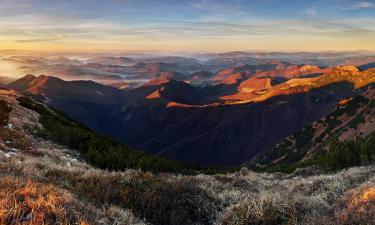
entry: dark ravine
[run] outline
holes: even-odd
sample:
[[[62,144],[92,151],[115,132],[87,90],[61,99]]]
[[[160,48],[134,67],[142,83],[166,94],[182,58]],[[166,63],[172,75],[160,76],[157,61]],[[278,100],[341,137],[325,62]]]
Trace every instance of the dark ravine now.
[[[315,93],[298,95],[282,96],[262,103],[252,104],[191,109],[177,108],[166,109],[162,103],[156,103],[152,106],[145,107],[141,105],[131,106],[112,122],[115,126],[112,130],[115,134],[122,134],[118,138],[122,140],[126,140],[129,144],[145,150],[184,162],[197,162],[203,164],[211,164],[228,165],[240,163],[258,153],[289,134],[295,132],[303,127],[303,124],[307,124],[329,113],[336,105],[336,98],[330,98],[321,103],[316,104],[311,101]],[[290,104],[282,104],[285,100]],[[119,132],[125,129],[129,132]]]

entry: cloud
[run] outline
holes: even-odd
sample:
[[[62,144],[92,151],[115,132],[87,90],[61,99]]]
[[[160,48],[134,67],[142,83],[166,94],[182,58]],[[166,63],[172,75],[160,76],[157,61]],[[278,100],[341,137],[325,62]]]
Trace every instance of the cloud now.
[[[258,41],[269,40],[269,45],[281,38],[293,40],[299,38],[303,40],[309,38],[337,40],[343,37],[357,39],[375,36],[375,15],[361,13],[361,15],[340,11],[342,1],[352,10],[357,9],[374,8],[375,6],[370,0],[353,3],[355,0],[336,0],[330,6],[327,0],[321,0],[313,4],[306,4],[307,0],[298,1],[294,0],[190,0],[180,3],[170,0],[110,0],[105,1],[93,0],[74,1],[70,0],[57,0],[50,4],[44,4],[48,0],[0,0],[0,40],[7,49],[11,43],[26,48],[33,46],[52,46],[64,48],[69,48],[75,45],[79,47],[89,45],[94,47],[119,46],[132,46],[137,42],[158,48],[160,43],[173,42],[177,47],[177,43],[182,46],[188,42],[205,43],[215,39],[218,43],[222,40],[254,40]],[[142,4],[154,1],[156,4]],[[116,5],[110,5],[117,2],[121,2]],[[130,5],[125,6],[125,2]]]
[[[235,12],[239,12],[241,11],[238,5],[236,0],[230,1],[230,4],[228,4],[228,2],[219,1],[207,0],[200,0],[197,2],[193,3],[193,7],[197,9],[203,10],[216,13],[222,13]]]
[[[317,11],[314,9],[307,9],[303,14],[309,15],[309,16],[313,17],[317,16]]]
[[[359,1],[361,2],[357,2],[353,4],[349,7],[345,7],[341,9],[343,10],[352,10],[369,9],[375,9],[375,3],[371,2],[363,1]]]
[[[25,39],[16,40],[16,42],[23,43],[28,43],[43,42],[47,42],[56,41],[61,39],[64,38],[64,35],[55,35],[57,36],[43,38],[39,38]]]
[[[342,35],[350,36],[369,35],[375,35],[375,19],[316,20],[311,21],[294,19],[254,20],[231,22],[214,19],[204,19],[206,20],[150,23],[135,25],[128,25],[106,21],[94,20],[66,23],[51,23],[46,22],[42,23],[37,22],[33,23],[17,23],[3,24],[0,20],[0,34],[8,40],[12,39],[20,43],[43,42],[53,42],[64,38],[64,42],[72,42],[77,41],[90,43],[95,42],[128,41],[147,40],[151,42],[156,41],[168,40],[203,39],[237,38],[267,36],[282,36],[305,35],[335,37]],[[48,35],[48,34],[58,33],[55,35]]]

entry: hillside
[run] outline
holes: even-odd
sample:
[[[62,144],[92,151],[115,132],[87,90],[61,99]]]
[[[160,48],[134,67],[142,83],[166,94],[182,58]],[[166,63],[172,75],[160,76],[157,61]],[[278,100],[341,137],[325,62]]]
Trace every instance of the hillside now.
[[[113,106],[118,104],[123,95],[122,91],[116,88],[104,85],[91,81],[65,81],[55,77],[42,75],[37,77],[32,75],[26,75],[26,76],[9,84],[7,87],[13,89],[32,95],[37,99],[44,102],[54,108],[60,110],[84,124],[90,128],[104,133],[104,129],[100,125],[100,121],[104,120],[103,113],[108,112]]]
[[[54,135],[44,121],[45,114],[52,112],[47,109],[21,98],[17,93],[10,91],[2,91],[0,95],[0,113],[6,126],[1,126],[0,131],[1,152],[0,150],[0,170],[2,174],[0,178],[0,222],[14,224],[18,223],[35,224],[111,224],[137,225],[146,224],[166,225],[215,224],[227,225],[242,224],[311,224],[350,225],[353,221],[365,224],[373,219],[375,169],[371,167],[354,168],[331,175],[307,176],[255,173],[244,168],[237,172],[220,175],[202,175],[190,176],[165,173],[157,174],[130,169],[114,172],[99,169],[91,165],[98,162],[88,160],[89,164],[84,162],[85,154],[80,148],[67,148],[45,138],[54,140]],[[52,113],[58,125],[61,118],[67,126],[75,126],[62,115]],[[43,131],[44,136],[36,135],[38,130]],[[153,160],[152,165],[166,165],[157,163]],[[108,151],[100,156],[108,156]]]
[[[257,72],[255,76],[260,77],[279,77],[281,76],[287,78],[295,78],[304,76],[321,74],[325,73],[330,69],[322,69],[316,66],[312,65],[287,65],[279,64],[274,70]]]
[[[311,91],[317,89],[330,85],[337,86],[341,83],[341,85],[351,85],[353,89],[357,89],[373,83],[375,82],[375,69],[371,69],[363,71],[359,71],[356,67],[348,66],[342,66],[340,67],[330,68],[328,72],[321,75],[310,78],[297,78],[291,79],[271,87],[269,86],[261,91],[254,94],[245,96],[240,93],[244,91],[240,89],[234,95],[224,96],[221,98],[228,100],[225,104],[247,104],[253,102],[261,102],[272,98],[276,96],[287,95],[302,93],[306,93]]]
[[[375,131],[375,123],[374,119],[375,111],[375,89],[367,89],[361,94],[348,99],[342,99],[338,104],[335,111],[323,118],[312,123],[304,128],[300,131],[288,137],[277,144],[272,148],[254,158],[253,163],[262,168],[273,167],[281,167],[310,161],[320,155],[330,151],[331,145],[336,142],[343,142],[356,140],[359,142],[363,139],[369,142]],[[375,149],[374,145],[368,144],[373,152]]]

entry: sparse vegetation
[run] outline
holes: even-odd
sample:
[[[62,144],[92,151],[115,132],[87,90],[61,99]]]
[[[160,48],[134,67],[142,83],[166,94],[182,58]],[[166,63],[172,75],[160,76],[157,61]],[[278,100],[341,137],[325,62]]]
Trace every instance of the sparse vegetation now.
[[[327,171],[335,171],[351,167],[362,165],[367,165],[371,164],[375,162],[375,131],[369,135],[363,138],[359,138],[355,141],[333,141],[330,145],[329,151],[322,152],[311,159],[303,161],[294,161],[281,164],[273,165],[264,169],[258,171],[265,171],[274,173],[276,172],[293,173],[296,169],[308,167],[317,166]]]
[[[215,211],[216,207],[212,198],[206,192],[190,182],[190,179],[173,180],[168,181],[167,177],[153,175],[145,173],[134,173],[132,178],[127,181],[120,179],[122,174],[115,174],[95,173],[90,176],[81,176],[76,173],[57,169],[52,169],[45,173],[45,178],[51,181],[57,185],[61,185],[65,188],[76,194],[87,201],[91,201],[99,205],[109,204],[124,208],[130,208],[137,215],[141,218],[145,218],[153,224],[167,225],[170,224],[190,224],[198,222],[202,224],[208,224],[213,215],[210,214]],[[65,185],[61,182],[68,182],[70,185]]]
[[[290,138],[291,140],[287,139],[283,140],[283,141],[273,148],[267,151],[257,158],[257,162],[263,164],[272,164],[273,161],[280,161],[279,165],[280,164],[288,164],[296,162],[302,159],[306,152],[305,152],[303,147],[309,143],[310,143],[316,130],[311,125],[304,128],[300,131],[294,134]],[[268,172],[273,171],[281,171],[281,167],[277,166],[271,169],[267,169]],[[292,168],[296,168],[296,166],[293,166],[285,170],[283,168],[281,172],[291,171],[292,173]],[[295,151],[296,148],[299,151]]]
[[[10,108],[6,101],[2,100],[0,100],[0,126],[4,126],[7,125],[9,118],[9,114],[11,111],[11,106]]]
[[[14,129],[7,127],[1,127],[0,130],[0,140],[1,140],[6,143],[6,146],[10,148],[22,150],[30,150],[32,147],[31,139],[22,134],[22,132],[18,129]]]
[[[15,150],[19,149],[20,150],[29,150],[32,146],[31,140],[29,138],[22,134],[22,131],[18,128],[13,127],[13,124],[9,123],[9,115],[12,110],[12,109],[5,100],[0,100],[0,140],[2,143],[0,146],[0,150],[2,150],[6,152],[10,149]]]
[[[305,225],[326,224],[320,221],[325,220],[332,222],[340,221],[340,217],[335,218],[337,205],[344,198],[350,200],[347,193],[362,184],[373,185],[369,180],[374,177],[375,169],[371,167],[352,168],[335,174],[303,177],[294,175],[257,173],[244,169],[238,172],[225,175],[212,175],[180,176],[169,174],[163,174],[155,175],[134,170],[127,170],[123,172],[110,172],[93,168],[72,158],[73,152],[47,142],[39,150],[44,156],[35,156],[19,155],[4,163],[0,163],[0,172],[9,176],[27,177],[35,182],[67,191],[78,198],[74,209],[86,221],[91,222],[92,216],[100,218],[96,221],[107,221],[102,224],[142,224],[130,213],[123,215],[133,223],[114,223],[120,217],[109,208],[119,211],[129,209],[139,218],[144,218],[149,224],[225,224],[229,225],[264,224],[301,224]],[[83,211],[79,207],[81,203],[87,206],[92,204],[95,209],[89,207]],[[371,212],[373,205],[366,205],[370,208],[366,212]],[[341,210],[347,210],[345,204]],[[124,218],[120,221],[128,221]],[[71,165],[67,166],[68,161]],[[103,204],[107,207],[102,208]]]
[[[359,95],[350,100],[346,105],[342,106],[338,106],[336,110],[326,117],[325,121],[328,126],[326,129],[319,138],[319,140],[323,140],[324,136],[330,132],[338,126],[342,124],[342,123],[338,118],[343,115],[346,114],[350,116],[355,116],[356,113],[359,108],[369,103],[368,99],[360,95]],[[359,121],[360,117],[351,124],[352,127],[356,125],[355,123]]]
[[[357,128],[358,125],[365,122],[365,117],[364,119],[363,115],[359,114],[360,115],[356,115],[348,124],[348,127],[351,128]]]
[[[337,170],[346,168],[360,165],[361,162],[360,157],[360,153],[355,142],[351,141],[338,142],[334,141],[331,145],[329,150],[323,157],[324,162],[328,167],[329,168],[333,170]]]
[[[304,128],[299,132],[298,132],[294,135],[296,142],[296,146],[297,148],[301,148],[311,141],[312,138],[315,132],[314,128],[313,129],[312,125],[311,125]]]
[[[359,138],[354,141],[336,141],[332,142],[330,146],[329,151],[319,155],[313,160],[315,164],[323,166],[329,169],[335,171],[346,168],[361,165],[366,165],[374,163],[375,155],[375,132],[374,132],[365,137]]]
[[[49,148],[57,148],[53,144],[47,143],[48,150],[41,150],[42,155],[36,156],[21,155],[5,164],[0,164],[0,173],[7,174],[13,176],[19,176],[31,178],[36,181],[64,189],[77,196],[83,202],[90,203],[99,208],[106,205],[122,209],[130,209],[140,218],[144,218],[152,224],[159,224],[164,225],[173,224],[210,224],[216,218],[218,210],[217,202],[216,198],[200,187],[197,182],[193,177],[187,177],[175,176],[167,174],[161,175],[155,175],[133,170],[128,170],[124,172],[111,172],[92,168],[86,164],[74,160],[61,150],[54,150]],[[22,160],[22,164],[16,162]],[[70,166],[66,166],[68,162]]]
[[[370,134],[366,137],[357,137],[357,139],[352,141],[336,141],[343,132],[347,132],[350,128],[357,129],[359,124],[365,123],[365,116],[371,114],[371,101],[364,96],[358,95],[350,100],[344,105],[338,106],[336,110],[316,123],[320,126],[324,125],[318,136],[313,141],[312,137],[316,134],[314,127],[310,125],[281,142],[280,144],[266,152],[257,158],[261,165],[266,165],[262,168],[256,167],[254,168],[259,171],[293,173],[297,168],[313,167],[317,167],[326,171],[335,171],[346,168],[361,165],[367,165],[374,162],[375,146],[373,143],[374,133]],[[312,157],[304,158],[309,151],[317,145],[319,150]],[[325,146],[329,151],[324,150]]]
[[[91,224],[90,222],[83,213],[84,211],[83,206],[79,205],[70,194],[47,185],[43,185],[35,183],[29,180],[28,181],[17,179],[13,177],[2,177],[0,180],[0,224],[28,224],[32,225],[49,224],[77,224],[82,225]]]
[[[375,106],[375,99],[372,99],[369,104],[369,107],[374,108]]]

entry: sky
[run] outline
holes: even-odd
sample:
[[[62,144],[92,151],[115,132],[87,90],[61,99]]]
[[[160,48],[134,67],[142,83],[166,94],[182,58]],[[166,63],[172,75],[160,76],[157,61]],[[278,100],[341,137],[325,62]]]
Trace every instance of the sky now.
[[[258,50],[273,51],[290,51],[361,50],[375,51],[375,0],[356,1],[352,0],[173,0],[27,0],[0,0],[0,50],[13,49],[28,51],[86,51],[102,52],[119,51],[152,52],[213,52]]]

